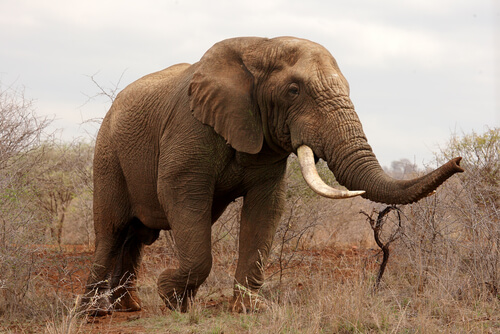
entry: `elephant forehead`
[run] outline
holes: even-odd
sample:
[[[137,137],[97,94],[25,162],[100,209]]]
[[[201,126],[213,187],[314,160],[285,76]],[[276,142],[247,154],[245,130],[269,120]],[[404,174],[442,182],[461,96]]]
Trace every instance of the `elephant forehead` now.
[[[320,46],[315,48],[311,48],[304,50],[302,55],[297,63],[298,66],[305,69],[316,71],[330,72],[333,74],[337,73],[339,69],[336,61],[332,55],[325,49]]]
[[[349,95],[349,85],[347,81],[339,70],[335,68],[331,67],[316,67],[314,71],[309,71],[307,75],[304,79],[304,83],[314,91],[317,93],[322,92],[329,91],[333,89],[333,91],[339,94],[345,95]]]
[[[313,55],[313,56],[306,58],[301,59],[296,65],[296,69],[298,73],[302,73],[308,80],[317,81],[332,81],[330,80],[337,81],[342,77],[341,73],[334,60],[323,57],[317,57]]]

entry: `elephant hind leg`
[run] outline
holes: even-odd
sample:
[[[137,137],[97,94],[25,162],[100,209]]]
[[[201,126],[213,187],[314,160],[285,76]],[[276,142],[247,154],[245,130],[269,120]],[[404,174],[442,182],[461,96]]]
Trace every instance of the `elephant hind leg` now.
[[[85,292],[82,298],[80,306],[82,311],[87,312],[91,315],[96,316],[103,316],[110,313],[111,305],[108,298],[109,282],[108,278],[109,278],[110,269],[113,264],[113,249],[114,243],[112,243],[96,240],[96,250],[94,256],[94,260],[92,264],[86,286]]]
[[[137,272],[139,268],[142,257],[142,252],[144,245],[150,245],[159,237],[159,230],[151,229],[143,225],[141,221],[134,217],[128,225],[124,232],[123,242],[118,252],[115,262],[111,279],[112,301],[115,310],[120,311],[137,311],[141,309],[141,304],[137,292]]]

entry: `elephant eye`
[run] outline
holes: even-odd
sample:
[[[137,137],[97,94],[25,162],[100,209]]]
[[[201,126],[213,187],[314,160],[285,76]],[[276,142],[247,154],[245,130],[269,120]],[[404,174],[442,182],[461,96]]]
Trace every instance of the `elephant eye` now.
[[[299,86],[297,84],[293,83],[289,86],[288,92],[290,95],[295,96],[299,95]]]

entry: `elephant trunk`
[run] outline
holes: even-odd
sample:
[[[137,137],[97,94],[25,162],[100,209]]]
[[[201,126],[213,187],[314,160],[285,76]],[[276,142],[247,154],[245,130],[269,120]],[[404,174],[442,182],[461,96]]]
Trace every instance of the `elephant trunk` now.
[[[362,196],[373,201],[389,204],[407,204],[415,202],[433,193],[436,188],[454,174],[464,170],[459,165],[461,158],[455,158],[433,171],[421,177],[409,180],[397,180],[387,175],[381,167],[368,143],[360,126],[353,125],[348,131],[350,138],[344,138],[332,144],[330,149],[324,151],[328,165],[339,183],[352,190],[362,190],[366,191]]]
[[[454,174],[464,170],[459,165],[461,158],[454,158],[439,168],[423,176],[410,180],[398,180],[387,175],[380,165],[365,137],[362,127],[352,105],[349,107],[339,108],[335,111],[336,119],[332,121],[333,126],[329,128],[330,133],[312,137],[308,136],[311,132],[305,133],[296,128],[298,136],[293,138],[302,138],[302,144],[310,142],[315,154],[319,157],[327,161],[328,166],[340,184],[353,191],[365,191],[362,196],[373,201],[389,204],[407,204],[415,202],[433,193],[436,188]],[[320,139],[328,138],[329,142],[320,144]],[[359,195],[359,192],[351,192],[350,195]],[[300,141],[296,141],[297,147],[300,146]],[[325,195],[313,188],[320,195]],[[346,195],[338,198],[352,197]]]
[[[338,181],[349,189],[361,189],[366,191],[362,196],[373,201],[389,204],[409,204],[417,201],[431,194],[445,181],[454,174],[463,170],[459,165],[461,158],[456,158],[451,160],[437,169],[421,177],[409,180],[397,180],[387,175],[380,166],[374,156],[370,157],[364,157],[364,163],[354,163],[345,170],[337,172],[339,176]]]

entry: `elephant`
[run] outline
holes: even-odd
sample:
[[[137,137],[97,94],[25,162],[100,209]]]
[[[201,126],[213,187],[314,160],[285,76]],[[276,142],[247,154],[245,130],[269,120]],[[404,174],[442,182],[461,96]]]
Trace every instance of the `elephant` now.
[[[211,228],[229,204],[239,197],[243,198],[239,236],[238,260],[234,278],[233,310],[239,311],[255,307],[240,290],[258,292],[264,281],[264,268],[284,205],[287,158],[293,153],[297,154],[304,179],[311,188],[321,196],[337,199],[361,196],[372,201],[390,204],[410,204],[429,195],[454,173],[462,172],[459,156],[426,175],[410,180],[395,180],[384,172],[368,143],[350,97],[349,85],[329,51],[321,45],[308,40],[291,37],[264,38],[258,37],[243,37],[224,40],[215,44],[194,64],[181,63],[142,77],[120,92],[103,120],[96,139],[93,171],[94,183],[93,203],[95,231],[95,252],[86,287],[84,305],[91,305],[96,315],[104,315],[112,311],[134,311],[142,309],[137,290],[137,274],[144,246],[152,244],[159,236],[160,230],[170,230],[178,253],[179,267],[164,270],[158,277],[157,290],[166,306],[186,311],[200,286],[211,272]],[[332,188],[319,178],[314,164],[322,158],[344,189]]]

